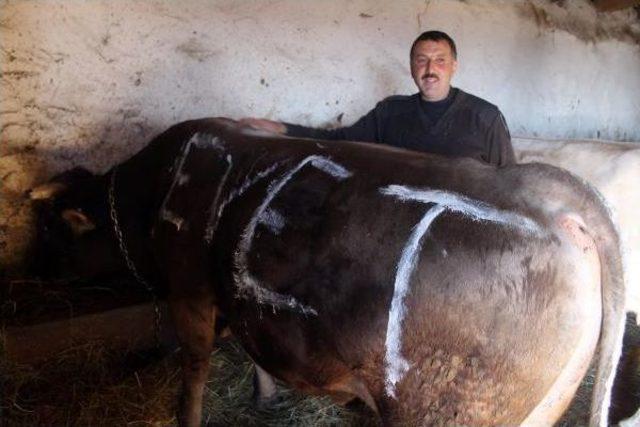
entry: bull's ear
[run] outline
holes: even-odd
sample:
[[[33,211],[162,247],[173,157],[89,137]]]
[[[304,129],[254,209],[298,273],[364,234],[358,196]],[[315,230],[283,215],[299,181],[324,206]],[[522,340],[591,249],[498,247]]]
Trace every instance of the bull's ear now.
[[[93,221],[85,214],[81,211],[76,209],[67,209],[62,212],[62,217],[69,226],[75,235],[81,235],[86,232],[95,229],[95,225]]]
[[[34,188],[29,192],[29,196],[31,200],[48,200],[53,198],[64,191],[68,185],[60,182],[52,182],[44,184],[40,185]]]

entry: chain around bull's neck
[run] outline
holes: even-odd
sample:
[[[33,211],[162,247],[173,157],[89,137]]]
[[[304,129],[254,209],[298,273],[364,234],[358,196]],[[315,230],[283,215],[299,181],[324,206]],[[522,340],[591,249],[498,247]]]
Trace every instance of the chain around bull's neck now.
[[[120,252],[124,260],[129,271],[138,282],[143,285],[152,298],[155,315],[155,335],[156,345],[160,346],[161,319],[161,315],[159,307],[157,294],[152,286],[140,273],[136,267],[129,253],[119,221],[116,207],[115,192],[115,183],[118,166],[114,166],[110,173],[110,178],[108,192],[108,197],[109,213],[112,223],[115,235],[119,246]]]

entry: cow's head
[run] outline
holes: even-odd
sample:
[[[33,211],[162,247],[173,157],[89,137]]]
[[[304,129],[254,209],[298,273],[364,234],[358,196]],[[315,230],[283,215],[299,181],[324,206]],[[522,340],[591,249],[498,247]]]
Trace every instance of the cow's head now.
[[[107,198],[108,180],[103,176],[96,176],[84,169],[78,168],[59,174],[50,181],[31,190],[29,195],[36,205],[38,219],[37,224],[34,265],[34,271],[39,277],[65,279],[81,277],[93,277],[111,274],[123,270],[124,265],[119,255],[117,243],[110,218]]]

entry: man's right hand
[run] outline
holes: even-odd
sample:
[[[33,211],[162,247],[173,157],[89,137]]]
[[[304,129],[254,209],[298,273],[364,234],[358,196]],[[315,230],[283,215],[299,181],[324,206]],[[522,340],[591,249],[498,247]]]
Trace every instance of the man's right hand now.
[[[286,134],[287,128],[283,123],[269,120],[265,119],[255,118],[243,118],[238,121],[242,125],[251,127],[257,129],[278,134]]]

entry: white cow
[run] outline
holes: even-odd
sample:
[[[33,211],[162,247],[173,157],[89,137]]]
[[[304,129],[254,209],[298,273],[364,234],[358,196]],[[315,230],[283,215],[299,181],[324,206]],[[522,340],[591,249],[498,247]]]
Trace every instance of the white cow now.
[[[607,201],[619,226],[625,254],[627,293],[627,311],[636,312],[638,324],[640,324],[640,143],[625,143],[588,140],[584,141],[547,140],[523,138],[514,138],[513,143],[516,154],[517,161],[522,163],[535,162],[543,162],[563,168],[588,181],[598,189]]]

